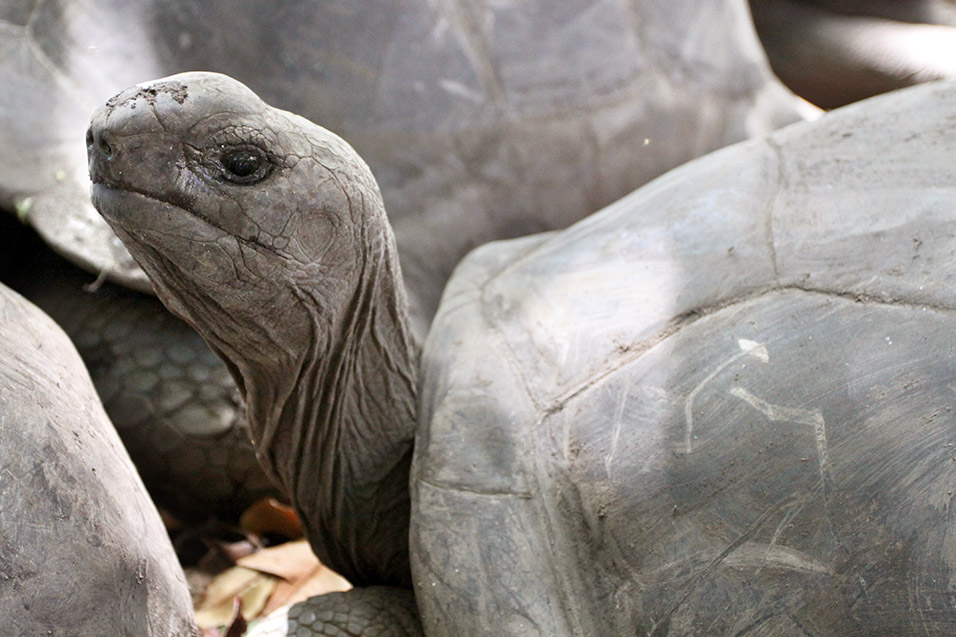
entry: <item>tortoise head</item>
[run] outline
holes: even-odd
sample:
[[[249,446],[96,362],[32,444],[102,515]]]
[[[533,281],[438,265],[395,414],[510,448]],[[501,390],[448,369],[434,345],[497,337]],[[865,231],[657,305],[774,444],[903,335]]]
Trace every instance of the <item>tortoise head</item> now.
[[[148,275],[162,302],[199,332],[230,369],[244,396],[259,460],[296,505],[318,556],[356,584],[393,583],[408,585],[408,473],[415,415],[417,356],[407,325],[407,308],[392,237],[378,189],[367,166],[343,139],[302,118],[268,106],[242,84],[220,74],[188,73],[132,87],[116,96],[95,113],[87,138],[93,202]]]
[[[276,346],[312,337],[315,320],[334,325],[373,263],[383,261],[391,239],[377,186],[366,165],[344,140],[303,118],[268,106],[244,85],[222,74],[187,73],[135,86],[112,98],[94,114],[87,136],[93,202],[148,275],[163,303],[202,333],[216,350],[238,340],[274,355]],[[268,333],[281,316],[284,333]]]

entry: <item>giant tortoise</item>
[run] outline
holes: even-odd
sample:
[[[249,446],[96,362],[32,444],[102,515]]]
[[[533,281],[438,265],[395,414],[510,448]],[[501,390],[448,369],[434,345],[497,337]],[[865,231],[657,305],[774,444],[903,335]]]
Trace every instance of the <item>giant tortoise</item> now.
[[[0,147],[0,203],[15,209],[61,254],[116,281],[147,290],[145,278],[90,206],[82,140],[92,108],[134,81],[200,67],[232,73],[280,106],[295,110],[345,133],[372,165],[383,188],[403,260],[416,330],[423,335],[453,265],[473,246],[495,239],[566,226],[676,165],[708,151],[799,119],[809,110],[772,77],[755,36],[744,0],[648,0],[636,3],[601,0],[505,3],[480,0],[440,2],[425,0],[227,2],[84,0],[0,0]],[[80,345],[110,413],[158,497],[171,506],[219,510],[262,490],[251,469],[255,460],[238,445],[245,435],[222,368],[209,368],[210,355],[173,319],[158,316],[158,303],[115,288],[90,296],[77,283],[37,276],[50,268],[30,265],[22,289],[67,328]]]
[[[194,634],[191,605],[185,580],[158,514],[106,414],[75,348],[54,322],[19,295],[0,284],[0,493],[0,612],[4,635],[87,635],[181,637]]]
[[[244,395],[259,456],[299,508],[316,554],[363,589],[292,607],[288,630],[332,634],[353,600],[361,617],[415,619],[411,597],[395,590],[413,587],[425,634],[729,634],[899,635],[952,634],[956,533],[951,505],[956,485],[955,347],[954,166],[956,85],[927,85],[871,100],[689,163],[565,231],[490,244],[472,253],[457,267],[420,355],[409,319],[397,251],[373,177],[359,156],[339,137],[296,115],[268,107],[245,86],[219,74],[184,74],[128,88],[95,113],[88,136],[93,201],[152,280],[162,302],[198,330],[229,367]]]

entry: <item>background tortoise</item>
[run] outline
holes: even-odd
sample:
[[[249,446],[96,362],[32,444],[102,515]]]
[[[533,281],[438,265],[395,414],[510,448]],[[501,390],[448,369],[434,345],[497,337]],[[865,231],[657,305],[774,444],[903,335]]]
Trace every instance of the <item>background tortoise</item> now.
[[[0,284],[0,427],[3,443],[0,447],[0,610],[6,634],[149,635],[168,637],[193,635],[192,608],[185,580],[158,514],[114,428],[109,421],[74,346],[54,322],[20,296]]]
[[[110,95],[137,80],[197,68],[230,72],[281,106],[299,111],[347,135],[372,165],[382,186],[396,233],[410,291],[415,329],[423,335],[450,270],[468,249],[489,240],[566,226],[672,167],[702,153],[796,120],[810,111],[771,77],[742,0],[659,0],[630,3],[602,0],[509,3],[403,0],[301,2],[121,2],[117,0],[0,0],[0,74],[5,86],[0,103],[0,204],[15,210],[62,255],[117,282],[147,291],[145,278],[90,206],[82,139],[90,112]],[[86,358],[110,414],[159,500],[183,513],[235,512],[267,486],[256,466],[227,372],[177,320],[161,315],[157,302],[113,287],[93,295],[81,291],[82,275],[67,278],[46,259],[27,263],[14,283],[66,327]]]
[[[268,107],[244,86],[220,75],[186,74],[130,88],[95,113],[89,139],[94,202],[152,278],[162,301],[195,327],[228,364],[246,398],[259,454],[301,511],[318,556],[359,585],[414,586],[426,634],[741,634],[939,634],[952,632],[952,501],[956,483],[956,417],[952,415],[954,310],[953,119],[956,86],[929,85],[878,98],[687,164],[564,232],[487,245],[465,258],[450,283],[419,360],[409,323],[394,244],[371,173],[346,142],[304,119]],[[289,628],[348,620],[346,593],[297,607]],[[368,588],[356,598],[366,610],[371,596],[383,605],[393,589]],[[408,596],[395,609],[409,619]]]

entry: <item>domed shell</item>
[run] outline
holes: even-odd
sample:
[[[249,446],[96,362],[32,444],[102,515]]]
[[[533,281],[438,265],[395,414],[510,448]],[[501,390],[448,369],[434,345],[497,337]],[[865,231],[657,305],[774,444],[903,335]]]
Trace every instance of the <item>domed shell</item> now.
[[[801,106],[771,75],[752,29],[744,0],[675,0],[635,3],[577,0],[562,3],[560,10],[544,1],[514,3],[375,0],[370,3],[331,2],[318,11],[312,4],[286,0],[265,5],[249,0],[227,3],[167,2],[155,9],[111,0],[93,0],[76,6],[60,2],[0,2],[4,33],[0,69],[5,88],[0,99],[0,204],[17,210],[57,251],[94,272],[105,271],[114,281],[147,291],[149,283],[89,204],[83,137],[92,110],[119,90],[144,79],[200,68],[225,72],[246,83],[271,104],[299,113],[348,138],[370,163],[384,191],[413,287],[421,289],[429,318],[450,269],[468,249],[492,239],[567,225],[669,168],[702,153],[800,118]]]
[[[947,602],[956,575],[950,510],[956,486],[956,366],[956,272],[953,255],[956,84],[926,85],[870,100],[686,164],[562,233],[485,246],[465,259],[447,289],[423,354],[424,393],[413,475],[412,562],[425,626],[463,634],[495,630],[518,634],[736,634],[749,631],[826,634],[918,634],[947,632],[953,618]]]

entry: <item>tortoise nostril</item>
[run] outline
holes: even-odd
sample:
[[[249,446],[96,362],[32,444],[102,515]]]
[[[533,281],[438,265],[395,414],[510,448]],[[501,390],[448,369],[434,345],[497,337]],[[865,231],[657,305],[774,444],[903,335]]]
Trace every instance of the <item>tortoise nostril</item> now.
[[[111,144],[110,144],[104,131],[100,130],[95,130],[92,125],[87,131],[86,137],[86,141],[88,153],[93,153],[94,151],[105,159],[111,159],[114,150]]]
[[[109,143],[104,136],[100,136],[97,142],[98,147],[101,153],[107,158],[111,157],[113,153],[113,149]]]

